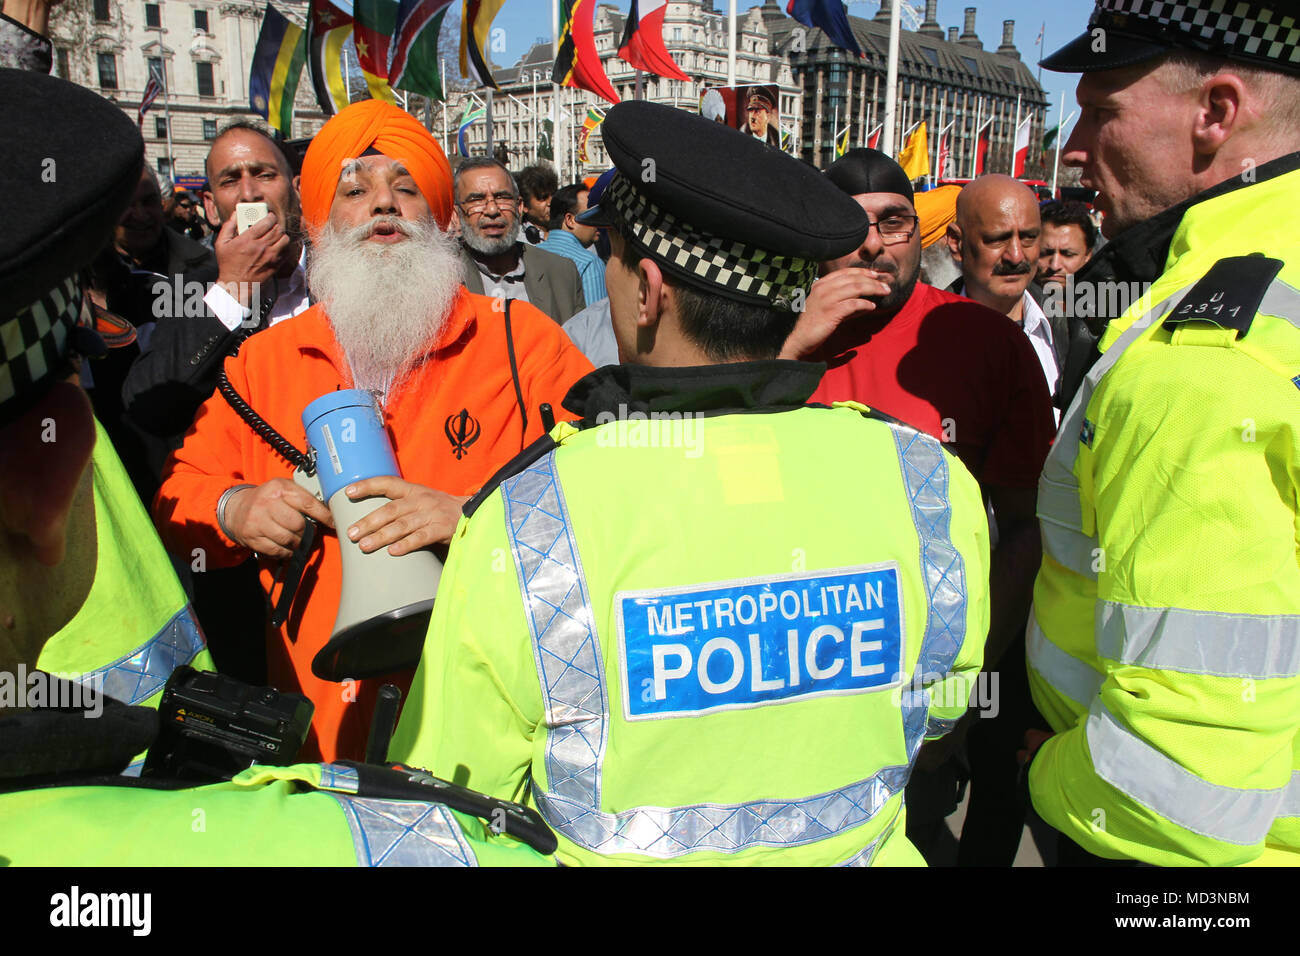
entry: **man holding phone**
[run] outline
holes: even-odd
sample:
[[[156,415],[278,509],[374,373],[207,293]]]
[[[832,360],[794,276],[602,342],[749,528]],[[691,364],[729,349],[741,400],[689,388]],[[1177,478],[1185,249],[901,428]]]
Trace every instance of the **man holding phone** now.
[[[220,226],[213,242],[219,271],[216,282],[205,292],[203,316],[184,315],[171,317],[182,321],[160,321],[150,346],[133,367],[127,379],[123,396],[129,416],[147,431],[176,440],[185,433],[203,401],[213,393],[221,363],[237,338],[252,328],[264,328],[304,311],[309,305],[303,258],[297,179],[281,149],[256,124],[238,120],[225,127],[211,146],[206,165],[209,186],[202,195],[207,219]],[[246,209],[242,222],[255,221],[241,231],[240,206]]]

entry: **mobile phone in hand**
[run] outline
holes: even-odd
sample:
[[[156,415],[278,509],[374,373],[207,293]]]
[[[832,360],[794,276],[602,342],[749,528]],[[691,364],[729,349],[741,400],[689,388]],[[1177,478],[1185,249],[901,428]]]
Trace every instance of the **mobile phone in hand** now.
[[[241,234],[268,214],[268,205],[264,202],[254,202],[250,203],[237,203],[236,208],[237,234]]]

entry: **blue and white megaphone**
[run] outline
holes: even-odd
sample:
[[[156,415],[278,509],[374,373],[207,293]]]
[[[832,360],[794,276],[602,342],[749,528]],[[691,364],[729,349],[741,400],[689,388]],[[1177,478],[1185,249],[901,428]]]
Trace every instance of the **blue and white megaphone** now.
[[[419,661],[443,565],[429,550],[420,550],[395,558],[385,547],[367,555],[345,535],[346,529],[389,501],[381,496],[352,501],[343,490],[351,484],[371,477],[400,476],[395,456],[372,393],[353,389],[328,393],[309,404],[301,416],[316,464],[315,475],[296,470],[295,481],[326,503],[332,513],[342,557],[341,591],[339,609],[330,641],[312,660],[313,674],[325,680],[372,677],[414,668]]]

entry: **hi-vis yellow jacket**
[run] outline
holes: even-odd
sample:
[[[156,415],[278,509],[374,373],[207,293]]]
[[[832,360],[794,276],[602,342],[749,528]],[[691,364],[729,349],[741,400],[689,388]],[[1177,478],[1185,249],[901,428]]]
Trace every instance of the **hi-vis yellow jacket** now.
[[[1031,764],[1030,786],[1035,807],[1046,821],[1095,854],[1162,865],[1300,862],[1300,425],[1300,240],[1287,211],[1300,206],[1300,172],[1294,155],[1273,165],[1277,175],[1192,205],[1174,235],[1165,271],[1144,297],[1111,325],[1101,344],[1103,354],[1067,413],[1041,480],[1038,507],[1045,549],[1027,636],[1033,700],[1056,731]]]
[[[126,704],[156,707],[167,679],[178,665],[187,664],[202,670],[214,670],[199,624],[154,528],[102,426],[97,423],[92,462],[97,556],[94,581],[82,607],[45,645],[37,662],[39,669],[60,675]]]
[[[611,421],[581,430],[557,425],[551,445],[507,468],[496,491],[479,499],[454,536],[424,652],[389,757],[453,776],[481,792],[534,805],[558,836],[564,864],[924,865],[904,834],[903,788],[922,738],[945,733],[966,710],[988,626],[988,531],[978,486],[962,464],[928,436],[849,408],[795,407],[698,418],[698,446],[646,439],[646,421]]]

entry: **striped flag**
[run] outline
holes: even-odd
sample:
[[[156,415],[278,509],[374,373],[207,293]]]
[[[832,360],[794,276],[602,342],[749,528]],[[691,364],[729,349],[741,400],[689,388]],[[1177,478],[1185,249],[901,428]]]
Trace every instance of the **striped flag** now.
[[[834,153],[834,158],[838,159],[845,155],[849,150],[850,126],[846,126],[842,132],[837,138]]]
[[[681,71],[666,49],[663,38],[663,25],[668,0],[632,0],[632,5],[627,17],[625,29],[618,54],[626,62],[638,69],[664,77],[690,82],[689,77]]]
[[[595,42],[593,22],[596,0],[561,0],[562,21],[558,54],[553,68],[552,81],[563,86],[588,90],[614,104],[621,101],[605,74]]]
[[[390,85],[395,89],[401,89],[441,100],[444,96],[439,69],[438,41],[444,19],[453,0],[401,0],[392,47],[392,56],[388,72]]]
[[[354,7],[353,36],[359,62],[363,70],[381,79],[388,79],[389,49],[396,28],[398,12],[398,0],[355,0]]]
[[[349,89],[344,70],[345,45],[352,38],[354,29],[352,0],[310,0],[307,34],[308,53],[307,58],[308,70],[317,100],[323,112],[332,115],[347,106],[350,101]],[[371,96],[392,103],[396,102],[386,80],[361,68]]]
[[[150,77],[143,94],[138,114],[138,127],[142,128],[144,116],[157,98],[164,90],[160,79],[154,71],[150,69]]]
[[[485,50],[490,33],[492,21],[503,4],[505,0],[464,0],[462,11],[460,56],[460,71],[478,86],[499,89],[487,61]]]
[[[265,118],[270,126],[287,136],[292,134],[293,105],[306,55],[306,37],[303,29],[293,24],[268,3],[255,49],[249,78],[250,104],[252,110]]]
[[[485,110],[481,107],[475,109],[472,99],[467,105],[461,119],[457,137],[458,151],[462,157],[469,157],[468,147],[466,136],[468,129],[472,124],[485,116]]]
[[[581,163],[588,163],[587,145],[590,134],[598,127],[605,117],[603,112],[591,106],[584,120],[579,145],[578,158]]]

